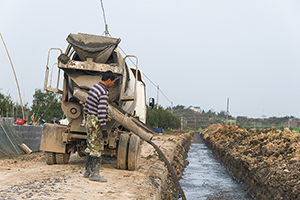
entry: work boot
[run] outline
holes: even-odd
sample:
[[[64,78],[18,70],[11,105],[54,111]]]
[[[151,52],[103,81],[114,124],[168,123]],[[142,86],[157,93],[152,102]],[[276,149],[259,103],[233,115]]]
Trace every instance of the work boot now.
[[[85,170],[83,177],[85,178],[89,178],[89,177],[91,173],[91,164],[92,166],[91,161],[91,157],[88,152],[86,155]]]
[[[107,179],[104,178],[100,176],[100,173],[101,159],[102,161],[101,157],[98,157],[90,156],[92,165],[92,169],[91,169],[92,171],[89,177],[90,180],[94,181],[103,182],[107,182]]]

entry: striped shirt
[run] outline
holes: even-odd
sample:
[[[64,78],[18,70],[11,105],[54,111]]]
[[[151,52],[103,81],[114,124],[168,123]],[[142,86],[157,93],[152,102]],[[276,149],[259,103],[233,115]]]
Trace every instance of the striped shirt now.
[[[94,115],[98,117],[99,123],[102,130],[106,130],[106,116],[108,112],[108,101],[109,97],[108,93],[108,89],[103,83],[99,82],[98,83],[92,86],[89,91],[87,99],[86,99],[84,111],[86,117],[87,114],[92,115]]]

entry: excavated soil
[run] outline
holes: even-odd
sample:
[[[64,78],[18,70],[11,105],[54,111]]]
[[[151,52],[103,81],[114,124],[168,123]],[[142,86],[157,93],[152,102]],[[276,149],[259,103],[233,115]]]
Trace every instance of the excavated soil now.
[[[86,178],[83,178],[85,157],[80,157],[76,154],[72,154],[68,165],[47,165],[45,162],[44,153],[40,152],[27,155],[22,155],[5,158],[0,160],[0,200],[5,199],[51,199],[55,200],[72,199],[120,199],[124,200],[129,199],[136,199],[140,200],[147,199],[171,199],[174,195],[174,188],[167,169],[163,162],[160,161],[157,153],[151,145],[144,141],[142,145],[142,149],[139,169],[135,171],[120,170],[116,169],[116,158],[104,157],[101,167],[100,174],[109,181],[106,183],[93,182]],[[179,134],[154,136],[152,141],[159,147],[170,162],[177,173],[178,178],[181,178],[181,173],[186,165],[186,158],[189,146],[193,138],[194,134],[189,132]]]
[[[217,124],[209,127],[201,132],[201,135],[204,141],[233,173],[240,179],[247,184],[253,194],[259,199],[300,199],[300,134],[293,133],[287,128],[282,131],[280,131],[274,128],[270,129],[264,129],[260,131],[246,131],[235,126],[224,126]]]

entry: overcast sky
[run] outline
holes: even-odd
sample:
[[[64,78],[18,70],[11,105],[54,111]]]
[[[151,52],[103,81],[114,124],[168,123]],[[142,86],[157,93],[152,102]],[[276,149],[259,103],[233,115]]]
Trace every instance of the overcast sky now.
[[[299,85],[300,77],[300,0],[294,0],[192,0],[180,1],[176,0],[168,1],[154,0],[150,1],[130,0],[103,0],[109,31],[112,36],[122,39],[120,46],[126,53],[136,55],[139,59],[139,66],[152,82],[145,78],[147,93],[147,99],[151,97],[157,98],[157,90],[155,85],[159,85],[162,92],[159,96],[159,104],[166,107],[173,105],[199,106],[206,111],[212,109],[217,112],[226,109],[228,97],[230,101],[229,110],[233,116],[261,117],[264,113],[265,117],[293,115],[300,118],[300,89]],[[102,14],[100,0],[65,0],[61,1],[55,0],[50,1],[36,0],[0,0],[0,30],[8,49],[16,71],[22,94],[30,105],[35,88],[43,88],[46,59],[49,48],[56,47],[65,50],[67,45],[66,38],[69,33],[86,33],[102,35],[104,31],[104,22]],[[0,47],[0,62],[1,74],[0,83],[1,93],[12,96],[15,101],[18,95],[14,77],[5,49],[1,40]],[[58,53],[54,52],[50,64],[54,63]]]

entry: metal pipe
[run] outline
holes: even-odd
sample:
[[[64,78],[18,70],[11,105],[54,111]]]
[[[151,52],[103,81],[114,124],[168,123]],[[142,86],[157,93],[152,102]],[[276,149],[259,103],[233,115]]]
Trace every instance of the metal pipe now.
[[[87,135],[75,134],[70,133],[69,136],[70,138],[83,139],[87,139]]]
[[[149,133],[149,131],[144,129],[142,126],[138,126],[130,117],[128,114],[125,114],[121,112],[121,111],[109,104],[108,107],[108,112],[110,117],[111,117],[119,123],[137,135],[141,138],[146,141],[150,141],[152,139],[153,135],[154,134]]]
[[[48,51],[46,66],[45,76],[44,83],[44,91],[47,87],[47,85],[49,73],[49,66],[48,68],[49,60],[49,56],[51,51],[54,50],[59,50],[62,55],[62,50],[59,48],[50,48]]]
[[[53,68],[55,64],[56,64],[58,63],[53,63],[51,67],[50,76],[49,86],[47,86],[51,88],[52,80]]]
[[[58,90],[59,85],[60,73],[60,69],[58,69],[57,85],[56,88]]]

